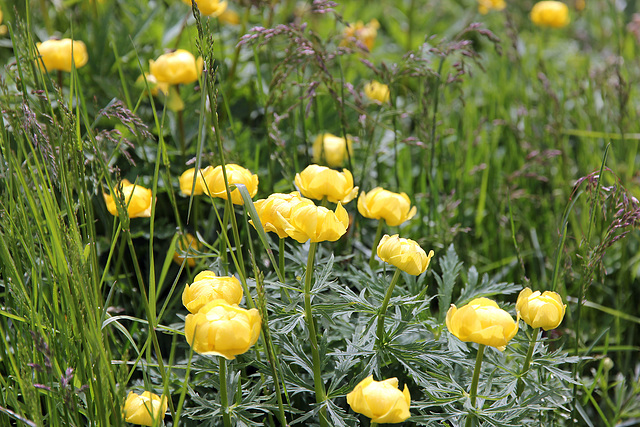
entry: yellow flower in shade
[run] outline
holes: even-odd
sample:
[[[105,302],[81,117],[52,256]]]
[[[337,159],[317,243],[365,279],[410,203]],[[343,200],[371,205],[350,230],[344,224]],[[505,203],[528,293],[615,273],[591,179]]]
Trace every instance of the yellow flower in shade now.
[[[292,208],[301,203],[307,204],[315,206],[313,201],[301,197],[298,192],[293,192],[289,194],[275,193],[271,195],[266,199],[257,200],[254,204],[265,231],[276,233],[282,239],[288,236],[285,227],[289,226]],[[254,225],[252,220],[250,223]]]
[[[196,0],[196,3],[202,15],[216,17],[222,14],[226,10],[228,5],[227,1],[211,0]],[[184,3],[190,6],[192,4],[191,0],[183,0]]]
[[[395,266],[405,272],[416,276],[421,274],[427,269],[434,254],[432,250],[427,255],[423,249],[414,241],[409,239],[401,238],[397,234],[392,236],[384,235],[380,241],[377,248],[377,254],[382,260]]]
[[[223,23],[231,25],[236,25],[240,24],[240,18],[238,14],[238,13],[233,10],[227,8],[223,13],[218,16],[218,20]]]
[[[168,406],[168,400],[166,396],[161,397],[146,390],[140,395],[130,392],[128,395],[123,408],[123,415],[126,422],[146,426],[152,426],[157,418],[164,419]]]
[[[326,197],[328,201],[335,203],[340,202],[344,204],[348,203],[356,197],[359,188],[353,186],[353,177],[350,171],[344,168],[342,172],[336,171],[324,166],[314,165],[307,166],[301,173],[296,174],[295,179],[295,185],[303,196],[317,200],[321,200]]]
[[[406,193],[395,193],[384,189],[380,187],[376,187],[368,193],[362,192],[358,200],[358,210],[364,217],[372,219],[384,219],[389,226],[397,226],[412,218],[417,214],[417,207],[411,207],[411,202]]]
[[[36,44],[37,49],[40,56],[40,64],[41,68],[46,67],[47,71],[59,70],[69,72],[72,68],[72,58],[76,69],[83,67],[88,61],[88,55],[86,45],[81,41],[76,41],[67,38],[60,40],[51,39],[44,42]]]
[[[186,256],[187,260],[187,264],[191,267],[194,267],[196,263],[195,257],[197,256],[196,251],[200,249],[201,245],[197,239],[191,234],[187,233],[186,235],[182,235],[178,237],[176,250],[173,256],[173,261],[181,266]]]
[[[156,61],[150,60],[150,71],[156,78],[158,82],[167,83],[171,85],[182,84],[188,84],[197,81],[203,69],[203,61],[201,57],[197,59],[189,52],[181,48],[176,51],[161,55]]]
[[[508,342],[514,337],[518,330],[518,322],[513,320],[510,314],[504,310],[500,309],[496,302],[487,298],[476,298],[464,306],[458,309],[452,304],[447,314],[446,323],[448,330],[463,342],[473,342],[494,347],[503,352]]]
[[[530,15],[532,22],[536,25],[540,27],[561,28],[567,26],[570,22],[568,6],[560,1],[540,1],[533,6]]]
[[[218,355],[230,360],[234,359],[236,355],[242,354],[255,344],[260,334],[261,326],[261,318],[257,309],[246,310],[235,305],[230,304],[223,300],[215,300],[206,304],[195,314],[188,314],[185,320],[185,334],[187,341],[197,353],[208,355]]]
[[[191,313],[195,314],[203,307],[210,302],[216,300],[223,300],[230,304],[239,304],[243,296],[243,292],[242,287],[238,279],[232,276],[226,276],[218,277],[213,271],[204,271],[196,275],[191,286],[187,284],[183,292],[182,297],[183,304]]]
[[[409,391],[405,383],[403,391],[399,391],[397,378],[391,378],[381,381],[374,381],[372,375],[362,381],[355,387],[353,391],[347,394],[347,402],[353,411],[364,415],[370,418],[372,423],[386,424],[390,424],[403,422],[411,416],[409,409],[411,400]]]
[[[356,45],[358,42],[364,45],[370,52],[372,49],[377,35],[377,31],[380,26],[379,22],[375,19],[373,19],[366,25],[361,21],[357,21],[355,24],[351,24],[346,27],[343,33],[344,40],[340,45]]]
[[[203,169],[200,169],[197,175],[195,185],[193,189],[193,195],[200,195],[205,194],[207,186],[214,168],[210,166]],[[179,179],[180,191],[182,195],[188,196],[192,194],[193,181],[194,181],[195,168],[191,168],[182,173]]]
[[[586,6],[586,4],[585,0],[575,0],[575,1],[574,5],[576,10],[579,11],[579,12],[584,10]]]
[[[0,25],[0,36],[4,35],[7,33],[7,29],[6,25]],[[0,9],[0,24],[2,24],[3,18],[3,13]]]
[[[545,331],[557,328],[562,321],[566,310],[566,305],[563,304],[560,295],[554,292],[548,291],[541,293],[538,291],[534,292],[528,287],[520,292],[516,305],[516,309],[518,316],[524,320],[524,322],[533,328],[543,328]]]
[[[496,10],[500,11],[506,8],[506,4],[504,0],[478,0],[479,5],[478,9],[481,14],[487,14],[491,10]]]
[[[144,217],[150,217],[151,213],[152,191],[138,184],[133,184],[125,178],[115,189],[116,194],[124,199],[129,218]],[[113,196],[104,192],[103,195],[106,205],[110,214],[117,216],[118,212],[116,204],[117,203]]]
[[[305,243],[308,239],[312,242],[335,241],[345,234],[349,224],[349,215],[339,201],[335,213],[324,207],[319,207],[312,203],[302,202],[292,207],[289,219],[284,224],[284,230],[289,236],[300,243]]]
[[[229,186],[236,184],[244,184],[246,187],[251,197],[254,197],[258,189],[259,180],[257,175],[252,173],[247,169],[236,164],[226,164],[225,170],[227,174],[227,178]],[[227,196],[222,168],[222,165],[216,167],[208,174],[205,177],[208,187],[208,193],[205,188],[205,194],[209,194],[213,197],[218,197],[226,200]],[[231,197],[232,203],[240,205],[244,203],[239,190],[230,188],[231,192]]]
[[[161,93],[166,96],[169,92],[169,84],[165,82],[159,82],[154,75],[145,72],[144,76],[139,76],[135,83],[135,86],[146,91],[145,78],[151,93],[151,95],[156,96]]]
[[[364,86],[364,92],[367,98],[378,103],[385,103],[389,101],[390,95],[390,91],[388,85],[375,81],[371,81]]]
[[[319,163],[324,159],[327,164],[332,167],[339,167],[343,164],[348,155],[347,150],[347,145],[348,143],[348,148],[352,153],[352,140],[349,138],[345,139],[329,133],[317,135],[312,148],[313,150],[313,158],[314,162]]]

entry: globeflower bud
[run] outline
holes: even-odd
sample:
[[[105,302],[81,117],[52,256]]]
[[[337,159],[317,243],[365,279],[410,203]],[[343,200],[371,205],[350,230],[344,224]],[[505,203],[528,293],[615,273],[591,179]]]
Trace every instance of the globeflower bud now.
[[[289,219],[284,224],[284,231],[291,237],[300,243],[305,243],[308,239],[312,242],[335,241],[345,234],[349,224],[349,219],[348,214],[339,201],[335,213],[324,207],[319,207],[312,203],[301,202],[294,206],[291,211]]]
[[[254,204],[261,222],[266,232],[275,232],[281,239],[288,237],[285,227],[289,226],[292,208],[298,204],[303,203],[316,206],[311,200],[301,197],[298,192],[293,192],[289,194],[275,193],[271,195],[266,199],[257,200]],[[251,219],[250,223],[255,226]]]
[[[129,180],[124,179],[114,190],[119,199],[121,196],[124,200],[129,218],[144,217],[151,217],[151,211],[152,191],[140,185],[133,185]],[[111,194],[103,193],[107,209],[111,215],[117,216],[118,212],[115,199]]]
[[[370,418],[372,423],[386,424],[399,423],[404,421],[411,416],[409,409],[411,400],[409,391],[405,383],[402,393],[398,387],[398,382],[397,378],[391,378],[381,381],[374,381],[372,375],[362,381],[355,387],[353,391],[347,394],[347,402],[353,411],[364,415]]]
[[[76,69],[83,67],[88,61],[88,55],[86,45],[81,41],[74,41],[68,38],[60,40],[51,39],[41,43],[37,43],[36,46],[40,56],[39,66],[43,69],[45,68],[49,71],[58,70],[70,72],[72,68],[72,58]]]
[[[427,269],[434,254],[432,250],[427,255],[423,249],[414,241],[409,239],[401,238],[397,234],[392,236],[384,235],[380,241],[377,248],[377,254],[382,260],[395,266],[405,272],[416,276],[421,274]]]
[[[226,164],[225,170],[227,174],[227,178],[229,186],[236,184],[241,184],[245,185],[251,197],[254,197],[258,189],[259,180],[257,175],[252,173],[247,169],[236,164]],[[208,193],[213,197],[221,198],[226,200],[227,196],[222,166],[217,166],[206,176],[208,187]],[[238,189],[234,189],[230,192],[232,204],[242,205],[243,201],[242,197]],[[207,193],[206,188],[204,193]]]
[[[307,167],[300,173],[296,174],[295,179],[295,184],[303,196],[317,200],[321,200],[326,197],[328,201],[335,203],[342,202],[344,205],[354,199],[358,191],[358,187],[353,187],[353,177],[350,171],[343,169],[342,173],[326,167],[313,164]]]
[[[222,14],[226,10],[228,5],[227,1],[211,0],[196,0],[196,3],[202,15],[216,17]],[[187,4],[191,7],[191,0],[183,0],[183,3]]]
[[[206,183],[213,171],[213,167],[209,166],[199,170],[195,182],[195,186],[193,186],[195,170],[195,168],[191,168],[182,173],[179,179],[180,191],[182,195],[188,196],[192,194],[195,195],[201,195],[205,193],[207,187]],[[193,194],[192,191],[192,186],[193,188]]]
[[[389,226],[397,226],[412,218],[417,214],[417,207],[411,207],[411,202],[406,193],[395,193],[384,189],[380,187],[376,187],[368,193],[362,192],[358,200],[358,210],[364,217],[374,219],[384,219]]]
[[[388,102],[390,97],[390,91],[388,85],[375,81],[371,81],[365,85],[364,90],[366,97],[381,104]]]
[[[172,85],[181,84],[181,83],[188,84],[197,81],[203,69],[203,61],[201,57],[197,59],[189,52],[181,48],[176,51],[161,55],[156,61],[150,60],[150,71],[156,78],[158,82],[165,82]]]
[[[238,279],[232,276],[225,276],[219,277],[212,271],[204,271],[195,276],[194,281],[191,286],[186,285],[182,295],[182,300],[184,305],[191,313],[195,314],[203,307],[210,302],[216,300],[223,300],[230,304],[239,304],[243,296],[243,289]]]
[[[540,27],[561,28],[567,26],[570,22],[568,6],[560,1],[540,1],[533,6],[530,15],[532,22],[536,25]]]
[[[164,419],[168,406],[168,400],[166,396],[161,397],[146,390],[140,395],[130,392],[128,395],[123,408],[123,415],[126,422],[146,426],[152,426],[157,418]]]
[[[188,314],[185,320],[185,334],[187,341],[196,353],[207,355],[218,355],[230,360],[234,359],[236,355],[243,354],[256,343],[260,334],[261,326],[261,320],[258,310],[254,308],[247,310],[230,304],[223,300],[215,300],[206,304],[195,314]]]
[[[379,22],[375,19],[372,19],[366,26],[362,21],[358,21],[354,24],[351,24],[346,27],[343,33],[344,40],[341,43],[342,46],[360,43],[364,45],[370,51],[372,50],[377,34],[377,30],[380,26]]]
[[[504,310],[500,309],[496,302],[487,298],[476,298],[464,306],[459,309],[452,304],[447,314],[446,323],[448,330],[460,340],[466,342],[473,342],[494,347],[503,352],[508,342],[514,337],[518,330],[518,322],[514,321],[510,314]]]
[[[539,291],[533,292],[527,287],[519,293],[516,305],[516,310],[519,316],[527,324],[533,328],[542,328],[546,331],[557,328],[562,321],[566,310],[566,305],[562,305],[562,300],[559,294],[549,291],[545,291],[542,295]]]
[[[187,263],[190,267],[194,267],[196,263],[196,259],[193,257],[197,255],[195,251],[199,250],[201,246],[198,240],[191,234],[187,233],[186,235],[181,235],[178,237],[176,250],[173,256],[173,261],[178,264],[181,265],[186,256],[187,259]]]
[[[312,147],[313,151],[313,162],[320,163],[323,158],[330,167],[338,167],[343,164],[348,155],[347,148],[351,151],[352,142],[350,138],[342,138],[329,133],[325,133],[317,136]]]

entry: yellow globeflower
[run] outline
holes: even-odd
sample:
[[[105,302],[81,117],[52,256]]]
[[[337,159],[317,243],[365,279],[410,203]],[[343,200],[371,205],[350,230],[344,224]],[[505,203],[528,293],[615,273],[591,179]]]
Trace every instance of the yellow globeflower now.
[[[314,205],[313,201],[301,197],[298,192],[293,192],[289,194],[275,193],[271,195],[266,199],[257,200],[254,204],[262,224],[266,232],[275,232],[281,239],[287,237],[288,235],[285,229],[289,224],[292,208],[301,203]],[[254,225],[252,220],[250,223]]]
[[[510,314],[504,310],[500,309],[496,302],[487,298],[476,298],[464,306],[458,309],[452,304],[447,314],[446,323],[448,330],[463,342],[473,342],[494,347],[503,352],[508,342],[514,337],[518,330],[518,322],[513,320]]]
[[[421,274],[427,269],[434,254],[432,250],[427,255],[423,249],[414,241],[409,239],[401,238],[396,234],[392,236],[384,235],[380,241],[377,248],[377,254],[382,260],[391,264],[397,267],[403,271],[416,276]]]
[[[197,81],[203,69],[203,61],[201,57],[197,59],[189,52],[181,48],[176,51],[161,55],[156,61],[150,60],[150,71],[156,78],[158,82],[162,82],[174,85],[183,83],[186,84]]]
[[[358,210],[364,217],[374,219],[384,219],[389,226],[397,226],[412,218],[417,214],[417,207],[411,207],[411,202],[406,193],[395,193],[384,189],[380,187],[376,187],[368,193],[362,192],[358,200]]]
[[[186,285],[182,295],[182,300],[185,307],[193,314],[197,313],[200,309],[213,300],[223,300],[230,304],[239,304],[243,296],[243,292],[242,287],[238,279],[232,276],[226,276],[218,277],[213,271],[204,271],[195,276],[192,286]]]
[[[61,40],[50,39],[42,43],[37,43],[36,47],[40,56],[39,64],[43,69],[45,66],[48,71],[59,70],[69,72],[72,68],[72,58],[76,69],[83,67],[88,61],[88,55],[86,45],[81,41],[76,41],[66,38]]]
[[[226,164],[225,169],[227,174],[227,178],[229,186],[236,184],[244,184],[252,198],[257,193],[259,181],[258,176],[247,169],[236,164]],[[208,193],[205,189],[205,194],[209,194],[213,197],[221,198],[227,200],[227,195],[224,180],[222,165],[216,167],[209,173],[205,177],[208,187]],[[231,192],[231,197],[232,203],[240,205],[244,203],[239,190],[230,188]]]
[[[123,415],[126,422],[146,426],[152,426],[157,418],[164,419],[168,406],[168,400],[166,396],[161,397],[146,390],[140,395],[130,392],[128,395],[123,408]]]
[[[362,21],[358,21],[354,24],[350,24],[344,29],[343,35],[344,39],[341,45],[356,45],[358,42],[363,44],[370,52],[372,49],[377,35],[377,31],[380,26],[379,22],[375,19],[372,19],[366,26]]]
[[[197,175],[194,188],[193,189],[193,195],[200,195],[205,194],[207,186],[214,168],[210,166],[203,169],[200,169]],[[182,173],[179,179],[180,191],[182,195],[187,196],[192,194],[193,181],[194,181],[195,168],[191,168]]]
[[[236,355],[243,354],[256,343],[260,334],[261,326],[261,318],[257,309],[253,308],[249,310],[244,309],[220,299],[209,302],[196,313],[187,315],[185,322],[185,334],[187,341],[197,353],[208,355],[218,355],[230,360],[234,359]]]
[[[538,291],[534,292],[528,287],[521,291],[518,297],[516,308],[519,317],[524,320],[527,324],[533,328],[543,328],[545,331],[557,328],[562,321],[567,307],[562,303],[562,299],[559,294],[550,291],[546,291],[542,294]]]
[[[307,166],[301,173],[296,174],[295,179],[295,184],[303,196],[317,200],[321,200],[326,197],[328,201],[335,203],[340,202],[345,204],[354,199],[358,191],[358,187],[353,187],[353,177],[350,171],[344,168],[342,172],[336,171],[324,166],[314,165]]]
[[[364,415],[370,418],[372,423],[386,424],[399,423],[404,421],[411,416],[409,409],[411,400],[409,391],[405,383],[403,391],[399,391],[397,378],[391,378],[381,381],[374,381],[372,375],[362,381],[355,387],[353,391],[347,394],[347,402],[353,411]]]
[[[124,199],[129,218],[144,217],[151,217],[151,208],[152,194],[151,190],[144,187],[138,184],[134,185],[129,181],[125,179],[115,188],[116,194]],[[116,201],[111,194],[103,193],[106,206],[110,214],[117,216],[118,212],[116,205]]]
[[[345,234],[349,224],[349,215],[339,201],[335,213],[324,207],[319,207],[312,203],[303,202],[292,207],[289,218],[284,225],[285,232],[292,238],[300,243],[305,243],[308,239],[312,242],[335,241]]]
[[[352,152],[352,141],[350,137],[346,139],[328,133],[318,135],[315,140],[312,148],[313,150],[313,162],[320,163],[323,158],[329,166],[334,167],[342,166],[345,160],[348,157],[347,148]]]
[[[496,10],[500,11],[506,8],[506,4],[504,0],[478,0],[479,5],[478,9],[481,14],[487,14],[491,10]]]
[[[222,14],[226,10],[228,5],[227,1],[211,0],[195,0],[198,7],[202,15],[216,17]],[[191,0],[183,0],[184,3],[190,6],[192,4]]]
[[[540,1],[533,6],[530,15],[532,22],[536,25],[540,27],[561,28],[567,26],[570,22],[568,6],[560,1]]]
[[[4,35],[7,33],[7,29],[6,25],[0,25],[0,36]],[[3,18],[3,13],[0,9],[0,24],[2,24]]]
[[[140,75],[136,81],[135,86],[146,91],[145,78],[151,93],[151,95],[156,96],[160,93],[166,96],[169,92],[169,84],[165,82],[158,82],[157,78],[153,74],[145,73],[144,76]]]
[[[201,246],[198,240],[191,234],[187,232],[187,234],[178,238],[176,251],[174,253],[173,257],[173,261],[178,264],[181,265],[185,257],[187,258],[187,263],[190,267],[194,267],[196,263],[196,259],[193,257],[196,256],[195,251],[199,250]]]
[[[364,86],[364,92],[367,98],[378,103],[388,103],[390,96],[390,91],[388,85],[375,81],[371,81]]]
[[[225,23],[231,25],[236,25],[240,24],[240,18],[238,14],[238,13],[233,10],[227,8],[223,13],[218,16],[218,20],[223,23]]]

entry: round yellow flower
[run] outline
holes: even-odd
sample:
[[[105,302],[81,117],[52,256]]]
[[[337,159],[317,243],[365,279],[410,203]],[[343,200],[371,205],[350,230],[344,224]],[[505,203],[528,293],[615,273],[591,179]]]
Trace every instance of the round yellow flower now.
[[[76,69],[83,67],[88,61],[88,55],[86,45],[81,41],[76,41],[67,38],[60,40],[56,40],[52,39],[36,45],[40,58],[39,64],[43,69],[45,66],[48,71],[58,70],[70,72],[72,68],[72,58]]]
[[[145,73],[144,72],[144,76],[140,75],[136,81],[135,86],[146,91],[145,78],[147,83],[150,90],[152,96],[157,96],[161,93],[166,96],[169,92],[169,84],[165,82],[158,82],[157,78],[153,74]]]
[[[540,27],[561,28],[567,26],[570,22],[568,6],[560,1],[540,1],[533,6],[530,15],[532,22],[536,25]]]
[[[344,39],[341,45],[354,45],[361,42],[370,52],[372,49],[377,35],[377,31],[380,26],[379,22],[375,19],[372,19],[366,26],[362,21],[358,21],[354,24],[350,24],[344,29],[343,35]]]
[[[380,241],[377,248],[377,255],[385,262],[387,262],[397,267],[403,271],[416,276],[421,274],[427,269],[434,254],[432,250],[427,255],[423,249],[414,241],[409,239],[401,238],[396,234],[392,236],[384,235]]]
[[[496,10],[500,11],[506,8],[506,2],[503,0],[478,0],[479,5],[478,9],[481,14],[487,14],[491,10]]]
[[[211,0],[196,0],[196,3],[202,15],[216,17],[222,14],[226,10],[228,5],[227,1]],[[191,6],[191,0],[183,0],[184,3]]]
[[[227,174],[227,178],[229,186],[236,184],[244,184],[246,187],[251,197],[254,197],[258,189],[259,180],[257,175],[252,173],[247,169],[236,164],[227,164],[225,169]],[[214,168],[206,177],[208,188],[208,193],[205,188],[205,194],[209,194],[213,197],[221,198],[226,200],[227,196],[222,168],[221,165]],[[240,205],[244,203],[239,190],[234,189],[230,192],[232,203]]]
[[[411,207],[411,202],[406,193],[395,193],[384,189],[380,187],[376,187],[368,193],[362,192],[358,200],[358,210],[364,217],[372,219],[384,219],[389,226],[397,226],[412,218],[417,214],[417,207]]]
[[[174,85],[183,83],[188,84],[197,81],[203,69],[203,61],[201,57],[197,59],[189,52],[181,48],[176,51],[161,55],[156,61],[150,60],[150,71],[156,78],[158,82],[162,82]]]
[[[123,415],[126,422],[146,426],[152,426],[156,418],[164,419],[168,406],[168,400],[166,396],[161,397],[146,390],[140,395],[130,392],[128,395],[123,408]]]
[[[208,303],[195,314],[188,314],[185,320],[185,334],[187,341],[197,353],[208,355],[218,355],[230,360],[234,359],[236,355],[243,354],[256,343],[260,334],[261,326],[261,318],[257,309],[246,310],[235,305],[230,304],[223,300],[215,300]]]
[[[514,337],[518,330],[518,322],[513,320],[510,314],[504,310],[500,309],[496,302],[487,298],[476,298],[464,306],[458,309],[452,304],[447,314],[446,323],[448,330],[463,342],[473,342],[494,347],[503,352],[508,342]]]
[[[354,199],[358,191],[358,187],[354,187],[352,173],[346,169],[341,172],[336,171],[324,166],[314,165],[307,166],[301,173],[296,174],[295,179],[295,185],[303,196],[313,199],[320,200],[326,197],[328,201],[335,203],[342,202],[344,205]]]
[[[345,139],[328,133],[318,135],[315,140],[312,148],[313,150],[313,162],[320,163],[324,159],[327,164],[332,167],[340,167],[348,157],[347,148],[352,152],[352,140],[349,138]]]
[[[403,391],[399,391],[397,378],[391,378],[381,381],[374,381],[372,375],[362,381],[355,387],[353,391],[347,394],[347,402],[353,411],[364,415],[371,418],[371,422],[382,424],[390,424],[403,422],[411,416],[409,409],[411,400],[409,391],[405,383]]]
[[[240,18],[238,14],[238,13],[233,10],[227,8],[223,13],[218,16],[218,20],[223,23],[225,23],[231,25],[239,25],[240,23]]]
[[[375,81],[371,81],[365,85],[364,90],[366,97],[373,101],[375,101],[382,104],[388,102],[390,97],[390,91],[388,85]]]
[[[516,308],[519,317],[527,324],[533,328],[543,328],[545,331],[557,328],[562,321],[567,307],[562,303],[562,299],[559,294],[550,291],[546,291],[542,294],[538,291],[534,292],[528,287],[521,291],[518,297]]]
[[[214,168],[210,166],[203,169],[200,169],[197,175],[195,185],[193,189],[193,195],[201,195],[205,193],[212,173]],[[182,173],[179,179],[180,191],[182,195],[187,196],[191,195],[195,172],[195,168],[191,168]]]
[[[243,296],[243,292],[242,287],[238,279],[232,276],[226,276],[218,277],[213,271],[204,271],[196,275],[191,286],[187,284],[183,292],[182,297],[183,304],[190,312],[195,314],[203,307],[210,302],[216,300],[223,300],[230,304],[239,304]]]
[[[284,230],[289,236],[300,243],[305,243],[308,239],[312,242],[335,241],[345,234],[349,224],[349,219],[348,214],[339,201],[335,213],[324,207],[319,207],[312,203],[303,202],[292,207],[289,219],[284,222]]]
[[[289,194],[275,193],[271,195],[266,199],[257,200],[254,204],[262,224],[266,232],[275,232],[281,239],[287,237],[288,235],[285,229],[289,224],[292,208],[298,204],[302,203],[314,205],[312,201],[306,198],[302,198],[298,192],[293,192]],[[254,225],[252,220],[250,223]]]
[[[144,217],[150,217],[151,213],[152,191],[138,184],[134,185],[129,181],[125,179],[115,188],[116,194],[124,199],[126,206],[129,218]],[[103,195],[107,209],[111,215],[118,216],[118,211],[116,205],[116,201],[112,195],[103,192]]]
[[[191,234],[187,233],[186,235],[180,236],[177,241],[177,247],[174,253],[173,257],[173,261],[178,264],[181,265],[184,260],[186,254],[187,262],[190,267],[194,267],[196,263],[196,259],[193,257],[197,256],[195,251],[199,250],[201,246],[198,240]]]

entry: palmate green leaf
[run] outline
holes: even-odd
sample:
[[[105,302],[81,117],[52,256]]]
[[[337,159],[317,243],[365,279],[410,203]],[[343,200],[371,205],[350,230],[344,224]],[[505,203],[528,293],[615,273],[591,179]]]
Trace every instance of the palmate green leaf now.
[[[459,307],[467,303],[476,298],[483,297],[488,297],[496,295],[507,295],[515,293],[521,290],[522,286],[517,284],[504,282],[497,282],[487,274],[483,274],[481,281],[478,284],[478,275],[475,267],[470,267],[468,275],[468,281],[461,293],[455,304]]]
[[[447,250],[446,254],[437,261],[442,271],[442,276],[441,276],[434,272],[434,276],[438,285],[438,296],[440,312],[438,320],[443,321],[452,300],[452,295],[456,280],[462,267],[463,263],[460,261],[452,243]]]

